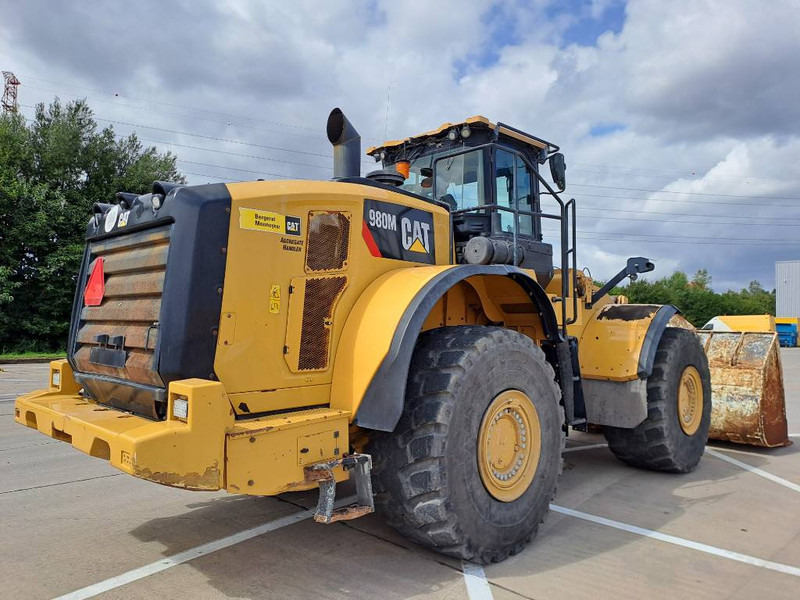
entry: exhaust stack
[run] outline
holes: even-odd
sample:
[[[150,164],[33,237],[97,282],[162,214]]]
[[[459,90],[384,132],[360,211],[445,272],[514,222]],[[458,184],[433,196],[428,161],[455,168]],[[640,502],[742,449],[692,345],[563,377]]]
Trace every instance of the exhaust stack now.
[[[334,108],[329,115],[327,123],[327,136],[333,147],[334,169],[333,178],[354,177],[359,177],[361,173],[360,165],[361,145],[360,135],[339,108]]]

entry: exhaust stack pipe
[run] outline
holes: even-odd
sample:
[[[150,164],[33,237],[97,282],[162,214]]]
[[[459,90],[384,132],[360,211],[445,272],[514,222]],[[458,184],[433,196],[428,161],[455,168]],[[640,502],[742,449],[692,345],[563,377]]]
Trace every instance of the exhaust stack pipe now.
[[[360,164],[361,156],[361,139],[359,134],[344,114],[340,108],[334,108],[329,115],[327,123],[327,136],[333,147],[334,171],[333,178],[354,177],[359,177],[361,173]]]

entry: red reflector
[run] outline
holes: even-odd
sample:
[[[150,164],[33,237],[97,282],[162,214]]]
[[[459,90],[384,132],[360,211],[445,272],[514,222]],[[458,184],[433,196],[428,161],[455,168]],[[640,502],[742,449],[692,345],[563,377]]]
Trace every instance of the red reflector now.
[[[100,305],[103,299],[105,291],[105,281],[103,261],[103,257],[98,257],[95,261],[84,292],[84,302],[85,306],[96,306]]]

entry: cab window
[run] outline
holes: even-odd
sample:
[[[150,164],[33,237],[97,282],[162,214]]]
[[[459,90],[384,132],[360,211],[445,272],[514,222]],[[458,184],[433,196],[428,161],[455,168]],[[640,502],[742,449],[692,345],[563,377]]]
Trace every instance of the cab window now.
[[[477,207],[485,204],[484,193],[484,182],[483,153],[480,149],[453,156],[448,158],[440,159],[435,162],[435,199],[450,204],[452,210],[458,210]]]
[[[495,184],[497,205],[510,208],[526,211],[533,211],[532,198],[533,200],[532,179],[530,171],[524,161],[514,153],[499,149],[495,152]],[[532,236],[534,232],[533,227],[533,217],[526,215],[519,215],[519,234]],[[512,233],[514,225],[514,214],[506,211],[499,211],[502,231]]]

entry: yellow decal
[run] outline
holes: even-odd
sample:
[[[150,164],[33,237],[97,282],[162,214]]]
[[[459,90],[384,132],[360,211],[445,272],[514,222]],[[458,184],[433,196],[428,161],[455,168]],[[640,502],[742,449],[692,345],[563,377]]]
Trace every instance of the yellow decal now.
[[[408,249],[409,251],[423,253],[428,253],[424,246],[420,238],[417,238],[413,243]]]
[[[270,291],[269,308],[269,312],[275,314],[280,313],[281,293],[281,289],[280,285],[272,285]]]
[[[262,210],[246,208],[240,208],[239,224],[240,228],[257,231],[277,233],[283,235],[289,235],[300,236],[300,218]]]

